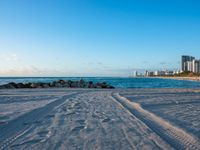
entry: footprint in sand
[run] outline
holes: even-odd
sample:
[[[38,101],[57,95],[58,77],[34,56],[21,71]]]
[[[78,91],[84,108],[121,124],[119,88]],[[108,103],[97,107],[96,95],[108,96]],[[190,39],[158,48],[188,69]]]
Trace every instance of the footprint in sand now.
[[[108,118],[106,118],[102,120],[102,123],[105,123],[110,121],[112,119]]]
[[[40,135],[38,136],[43,138],[44,137],[46,137],[46,135],[47,135],[49,131],[45,130],[43,131],[41,131],[36,134]]]
[[[86,124],[86,120],[85,119],[81,119],[77,121],[80,123],[80,124],[85,126]]]
[[[86,127],[83,125],[79,126],[78,126],[72,129],[71,131],[74,132],[79,132]]]
[[[11,147],[14,147],[12,148],[16,147],[29,144],[31,145],[34,144],[41,142],[41,139],[33,139],[31,140],[25,141],[21,143],[12,145]]]
[[[46,118],[52,118],[56,116],[54,114],[50,114],[45,117]]]
[[[80,119],[80,120],[75,121],[80,124],[80,125],[73,128],[72,131],[73,132],[78,132],[82,130],[83,129],[85,129],[85,126],[86,124],[84,119]]]

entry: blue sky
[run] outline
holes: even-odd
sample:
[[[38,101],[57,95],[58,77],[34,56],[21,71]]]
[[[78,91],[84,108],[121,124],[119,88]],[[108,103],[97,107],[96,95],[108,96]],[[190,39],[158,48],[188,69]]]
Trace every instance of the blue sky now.
[[[132,0],[53,0],[0,0],[0,76],[129,76],[134,70],[155,69],[178,69],[180,66],[180,56],[183,54],[193,55],[200,59],[200,0]]]

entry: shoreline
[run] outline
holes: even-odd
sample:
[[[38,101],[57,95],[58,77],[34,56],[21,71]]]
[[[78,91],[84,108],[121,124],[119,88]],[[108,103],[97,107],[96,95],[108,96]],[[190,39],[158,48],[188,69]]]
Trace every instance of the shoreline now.
[[[192,81],[195,81],[200,82],[200,77],[166,77],[162,76],[164,77],[151,77],[154,78],[169,79],[180,80]]]

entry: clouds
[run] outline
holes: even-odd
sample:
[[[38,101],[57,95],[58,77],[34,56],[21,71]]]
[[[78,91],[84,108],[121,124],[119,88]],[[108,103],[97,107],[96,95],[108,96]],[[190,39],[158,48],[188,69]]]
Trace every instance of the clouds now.
[[[1,61],[14,62],[19,61],[19,59],[18,55],[14,53],[9,53],[11,54],[0,54],[0,57]]]
[[[147,61],[143,61],[143,66],[137,67],[139,65],[135,64],[136,65],[130,63],[129,65],[121,64],[122,63],[109,62],[101,60],[88,59],[88,60],[71,59],[59,58],[59,61],[55,60],[55,59],[52,55],[51,59],[47,59],[47,57],[36,57],[31,55],[28,57],[23,57],[22,58],[23,54],[15,53],[5,53],[1,54],[0,52],[0,76],[121,76],[126,77],[131,75],[134,71],[143,72],[146,70],[140,68],[144,68],[148,70],[151,69],[155,70],[155,66],[159,66],[162,69],[171,68],[174,64],[166,61],[158,62],[155,64],[150,66],[151,63]]]
[[[19,57],[16,53],[0,53],[0,70],[2,73],[2,70],[12,69],[16,67],[16,66],[20,66],[20,63],[21,61]]]
[[[15,54],[13,54],[9,56],[4,56],[6,61],[19,61],[19,59],[17,55]]]
[[[12,67],[1,69],[0,70],[0,75],[3,76],[31,76],[35,74],[35,75],[37,74],[41,74],[41,72],[38,68],[30,66],[14,66],[16,67]]]
[[[31,66],[25,65],[23,66],[18,66],[13,68],[1,69],[0,70],[0,76],[23,76],[21,77],[28,76],[33,76],[31,77],[38,76],[62,76],[66,73],[62,71],[44,68],[40,68],[35,66]]]
[[[26,76],[39,75],[43,73],[44,72],[40,69],[32,65],[28,64],[22,60],[18,54],[14,53],[2,53],[4,54],[0,54],[0,76]]]

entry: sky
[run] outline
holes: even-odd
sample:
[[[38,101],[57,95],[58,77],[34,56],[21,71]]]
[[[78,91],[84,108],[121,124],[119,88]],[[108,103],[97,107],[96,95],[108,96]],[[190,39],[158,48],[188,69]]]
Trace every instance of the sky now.
[[[192,55],[200,59],[200,0],[102,0],[0,0],[0,76],[130,76],[135,70],[142,71],[146,70],[169,69],[179,69],[181,55]]]

